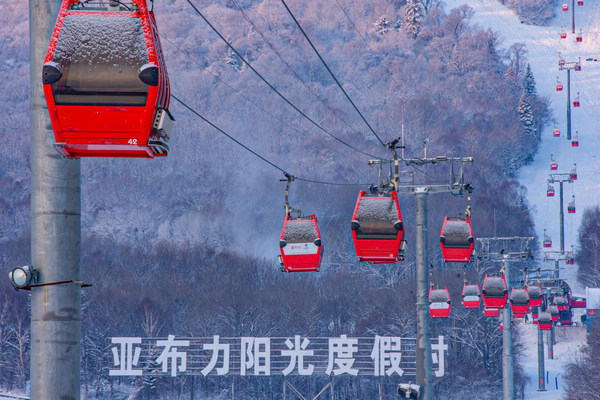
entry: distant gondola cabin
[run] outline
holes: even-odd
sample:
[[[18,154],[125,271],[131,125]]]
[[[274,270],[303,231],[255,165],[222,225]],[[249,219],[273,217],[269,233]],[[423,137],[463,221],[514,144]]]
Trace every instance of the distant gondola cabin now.
[[[282,269],[287,272],[307,272],[311,271],[318,272],[322,261],[323,249],[320,233],[318,228],[317,219],[313,214],[308,217],[293,218],[289,216],[285,218],[280,240],[280,250],[281,254],[280,261],[282,265]]]
[[[549,312],[551,316],[551,318],[553,322],[557,322],[559,318],[559,311],[557,306],[553,305],[552,305],[548,307]]]
[[[558,127],[554,127],[553,130],[553,137],[560,137],[560,129]]]
[[[554,197],[555,193],[555,190],[553,185],[548,184],[547,187],[547,197]]]
[[[553,324],[553,320],[551,315],[547,312],[540,312],[538,318],[538,325],[540,330],[551,330]]]
[[[553,300],[553,304],[557,307],[558,311],[562,311],[570,309],[569,308],[569,304],[568,299],[563,296],[555,296]]]
[[[361,191],[358,197],[351,223],[351,229],[357,257],[359,261],[377,264],[382,263],[393,263],[404,260],[404,228],[398,200],[396,192],[371,194]]]
[[[169,81],[153,12],[147,8],[146,0],[131,0],[130,5],[126,5],[122,2],[63,0],[42,70],[43,87],[55,139],[55,146],[63,156],[70,158],[85,157],[125,157],[150,158],[167,155],[173,119],[169,111],[170,93]]]

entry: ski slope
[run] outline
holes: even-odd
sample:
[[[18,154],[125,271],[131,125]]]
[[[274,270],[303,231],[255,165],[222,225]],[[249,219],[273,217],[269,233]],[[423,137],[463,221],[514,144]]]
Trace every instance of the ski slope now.
[[[540,150],[532,164],[522,169],[518,179],[528,190],[528,199],[531,206],[537,234],[541,240],[545,228],[553,240],[552,251],[559,251],[559,213],[558,184],[555,185],[556,197],[546,197],[547,180],[550,172],[550,155],[558,162],[558,173],[568,173],[577,162],[578,179],[572,184],[564,183],[565,233],[565,249],[570,250],[577,240],[577,232],[584,209],[598,205],[598,192],[600,188],[600,139],[594,129],[600,125],[600,115],[597,111],[600,105],[600,62],[587,62],[585,58],[600,58],[600,53],[597,46],[600,34],[600,2],[596,0],[584,0],[584,6],[575,6],[576,31],[582,30],[584,40],[578,44],[570,29],[570,11],[563,13],[557,5],[555,18],[549,26],[542,27],[522,24],[516,14],[496,0],[473,0],[468,4],[475,12],[471,22],[485,28],[490,28],[500,34],[504,49],[517,42],[526,43],[527,56],[535,77],[539,94],[549,99],[552,115],[561,131],[561,138],[552,137],[553,126],[547,126],[542,135]],[[566,72],[558,70],[558,55],[560,51],[567,62],[582,59],[582,72],[571,72],[571,101],[579,91],[581,100],[581,108],[571,107],[572,117],[572,132],[579,131],[579,147],[572,147],[566,136]],[[566,278],[575,293],[583,293],[584,289],[579,286],[575,279],[575,266],[561,272],[561,277]],[[566,207],[574,194],[577,210],[576,214],[567,214]],[[450,10],[463,4],[465,0],[448,0],[446,9]],[[561,93],[555,90],[557,76],[563,82],[565,88]],[[566,40],[559,38],[562,25],[568,33]],[[549,262],[546,267],[552,267],[553,263]]]
[[[531,207],[537,235],[541,240],[545,228],[552,239],[553,247],[549,250],[560,251],[559,188],[555,183],[556,197],[547,197],[546,192],[550,169],[551,153],[558,162],[558,173],[568,173],[577,162],[578,179],[572,183],[564,183],[565,250],[570,250],[576,243],[583,210],[599,205],[600,179],[600,139],[595,131],[600,124],[600,97],[600,62],[585,61],[586,58],[600,58],[600,51],[598,47],[600,31],[600,0],[584,0],[584,6],[575,6],[576,32],[582,31],[582,42],[577,43],[571,29],[571,10],[564,12],[557,5],[555,17],[549,26],[535,26],[522,24],[516,14],[496,0],[472,0],[467,4],[475,11],[471,22],[485,28],[490,28],[500,34],[505,49],[518,42],[526,43],[527,56],[536,80],[538,94],[548,98],[554,121],[561,131],[561,137],[555,139],[552,135],[553,125],[547,126],[542,133],[542,141],[539,151],[532,164],[522,169],[517,179],[528,189],[528,200]],[[517,331],[526,344],[524,366],[528,379],[525,398],[529,400],[543,399],[548,400],[564,398],[564,382],[562,378],[565,364],[574,358],[585,339],[579,338],[558,340],[555,346],[555,360],[545,360],[549,378],[546,392],[538,392],[537,337],[536,326],[520,325]],[[581,60],[582,68],[580,72],[571,71],[571,101],[580,92],[581,108],[571,108],[573,134],[578,131],[579,147],[572,147],[566,137],[567,97],[566,93],[567,73],[558,69],[558,59],[559,51],[568,63]],[[560,276],[567,280],[574,293],[584,293],[585,289],[576,282],[576,265],[560,271]],[[446,0],[446,11],[465,4],[465,0]],[[565,208],[575,194],[576,214],[568,214]],[[562,92],[556,91],[557,76],[565,86]],[[561,26],[567,31],[567,39],[560,39]],[[553,262],[546,262],[541,268],[553,268]],[[575,314],[574,321],[578,320],[579,314]]]

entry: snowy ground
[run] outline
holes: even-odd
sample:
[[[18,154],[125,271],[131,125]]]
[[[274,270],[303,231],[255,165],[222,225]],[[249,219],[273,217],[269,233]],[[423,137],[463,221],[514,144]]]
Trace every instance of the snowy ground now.
[[[600,107],[600,62],[588,62],[586,58],[600,58],[598,47],[600,32],[600,0],[584,0],[584,6],[575,6],[576,32],[582,31],[583,42],[577,43],[570,27],[571,10],[563,12],[557,7],[556,16],[549,26],[541,27],[522,24],[515,13],[502,5],[498,0],[472,0],[467,3],[475,12],[472,22],[500,33],[505,49],[517,42],[525,43],[539,93],[549,99],[553,117],[561,131],[561,138],[552,138],[552,127],[548,127],[542,134],[542,143],[539,152],[532,165],[522,169],[519,180],[527,189],[538,237],[542,238],[545,228],[552,238],[554,251],[559,251],[559,212],[558,185],[554,185],[557,191],[555,198],[546,197],[547,180],[551,171],[549,166],[551,153],[558,162],[558,173],[568,173],[577,162],[578,180],[571,184],[564,184],[565,232],[565,247],[568,251],[575,244],[583,210],[598,205],[600,186],[600,139],[594,130],[600,125],[600,115],[597,111]],[[555,347],[555,360],[546,360],[546,369],[549,373],[548,392],[537,392],[537,333],[534,326],[523,326],[519,329],[528,342],[525,368],[529,378],[525,399],[562,399],[564,386],[562,381],[563,363],[573,358],[582,342],[582,338],[559,342]],[[572,109],[572,132],[578,131],[579,147],[572,147],[566,136],[566,107],[567,103],[566,86],[567,72],[558,70],[558,55],[559,51],[567,62],[582,60],[582,72],[571,72],[571,100],[580,92],[581,107]],[[566,279],[574,293],[585,293],[575,279],[576,266],[560,271],[561,277]],[[577,213],[568,215],[565,207],[575,194]],[[447,10],[466,4],[464,0],[446,0]],[[555,90],[557,76],[563,83],[565,88],[561,93]],[[560,39],[561,26],[567,31],[567,39]],[[558,375],[559,390],[555,390],[555,379]],[[552,268],[554,263],[549,263],[542,268]]]

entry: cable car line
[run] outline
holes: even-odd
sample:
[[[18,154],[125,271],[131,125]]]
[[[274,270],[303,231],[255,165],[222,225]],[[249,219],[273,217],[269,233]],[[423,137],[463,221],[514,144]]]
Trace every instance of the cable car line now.
[[[332,77],[337,85],[341,90],[352,105],[363,121],[374,135],[385,148],[386,145],[384,141],[380,138],[357,107],[350,97],[344,89],[334,74],[320,54],[292,12],[287,5],[284,0],[280,0],[297,26],[316,54]]]
[[[171,39],[167,37],[160,33],[161,38],[166,41],[174,47],[181,53],[193,61],[211,75],[217,80],[225,85],[230,89],[250,103],[276,120],[282,124],[288,126],[292,129],[304,135],[307,135],[307,132],[301,130],[291,125],[280,118],[263,107],[258,103],[253,100],[232,86],[222,79],[208,68],[203,66],[198,60],[187,52],[178,47]]]
[[[268,164],[280,171],[285,175],[291,175],[281,167],[267,159],[242,143],[210,121],[172,93],[171,92],[171,97],[193,114],[233,141],[237,144]],[[294,176],[295,180],[304,181],[310,183],[340,186],[366,186],[369,184],[361,183],[341,183],[321,181],[303,178]]]
[[[351,145],[334,135],[318,123],[311,118],[288,99],[280,92],[255,69],[227,40],[208,20],[190,0],[186,0],[194,10],[221,39],[252,71],[276,93],[280,97],[297,112],[322,131],[346,146],[367,156],[380,159],[382,157],[378,157],[365,152]]]
[[[339,116],[336,113],[316,91],[306,83],[298,73],[293,67],[283,56],[267,38],[260,29],[243,9],[236,0],[232,0],[235,6],[239,9],[243,16],[246,20],[254,29],[258,33],[262,39],[277,56],[290,72],[295,76],[297,80],[301,82],[324,106],[340,121],[351,131],[355,129],[349,126],[350,125]]]

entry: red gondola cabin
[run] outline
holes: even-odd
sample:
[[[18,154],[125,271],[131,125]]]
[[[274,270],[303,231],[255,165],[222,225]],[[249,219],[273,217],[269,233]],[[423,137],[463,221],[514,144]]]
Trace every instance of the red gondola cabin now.
[[[567,310],[563,311],[560,311],[559,314],[559,321],[561,325],[572,325],[573,323],[572,318],[572,314],[571,310]]]
[[[563,29],[561,29],[560,36],[561,39],[565,39],[567,38],[567,34],[565,30]]]
[[[319,272],[321,263],[323,248],[317,220],[314,214],[307,217],[293,218],[289,216],[285,218],[280,240],[280,262],[282,266],[282,271],[291,272],[308,272],[312,271]]]
[[[523,318],[529,311],[530,304],[528,292],[525,288],[517,288],[513,287],[511,291],[510,300],[512,313],[515,318]]]
[[[554,197],[555,193],[555,190],[553,185],[548,184],[547,187],[547,197]]]
[[[560,129],[558,127],[554,127],[553,130],[553,137],[560,137]]]
[[[148,10],[146,0],[131,0],[131,7],[121,2],[63,0],[42,71],[43,87],[55,137],[55,147],[66,157],[126,157],[149,158],[167,155],[173,119],[169,112],[170,90],[168,77],[153,12]]]
[[[548,310],[551,316],[551,318],[553,322],[557,322],[559,319],[559,311],[557,306],[553,305],[552,305],[550,306],[549,306]]]
[[[583,296],[570,296],[569,301],[570,307],[573,308],[586,308],[586,298]]]
[[[448,318],[450,313],[451,305],[449,294],[447,287],[445,287],[442,289],[435,289],[434,290],[432,286],[429,293],[429,309],[431,318]]]
[[[468,285],[465,283],[463,287],[462,296],[462,302],[465,309],[478,309],[480,305],[481,296],[480,291],[478,284],[474,284]]]
[[[359,261],[377,264],[382,263],[393,263],[404,260],[404,228],[396,191],[392,191],[388,194],[368,194],[361,190],[358,197],[351,223],[352,234],[356,252]]]
[[[583,6],[583,2],[584,4],[583,0],[578,0],[577,3],[578,6]]]
[[[538,318],[538,325],[540,330],[551,330],[553,324],[553,320],[551,315],[547,312],[540,312]]]
[[[568,11],[568,2],[567,4],[566,2],[562,4],[562,11]]]
[[[546,234],[546,230],[544,228],[543,246],[544,248],[548,248],[552,247],[552,242],[551,237]]]
[[[575,213],[576,211],[575,201],[573,198],[573,201],[569,202],[568,205],[568,213]]]
[[[498,317],[499,315],[499,309],[494,308],[490,308],[484,307],[484,313],[485,317]]]
[[[569,309],[569,304],[568,299],[563,296],[555,296],[553,300],[553,304],[557,307],[558,311],[564,311]]]
[[[568,251],[567,253],[566,251],[566,264],[569,265],[573,265],[575,261],[574,253],[572,251]]]
[[[486,273],[482,287],[482,294],[484,306],[487,308],[492,308],[501,309],[505,308],[508,297],[508,291],[504,275],[498,276],[490,276]]]
[[[532,308],[537,307],[541,307],[543,299],[542,290],[540,285],[530,285],[526,287],[526,288],[529,298],[529,303]]]
[[[471,262],[474,248],[474,239],[469,217],[464,218],[457,218],[445,217],[440,237],[440,244],[443,258],[445,262]]]
[[[580,30],[580,32],[576,34],[576,42],[582,42],[582,33]]]
[[[569,178],[572,180],[577,180],[578,176],[576,166],[574,168],[570,170],[569,174]]]
[[[572,147],[578,147],[579,145],[578,136],[577,138],[576,136],[572,138],[571,143]]]

